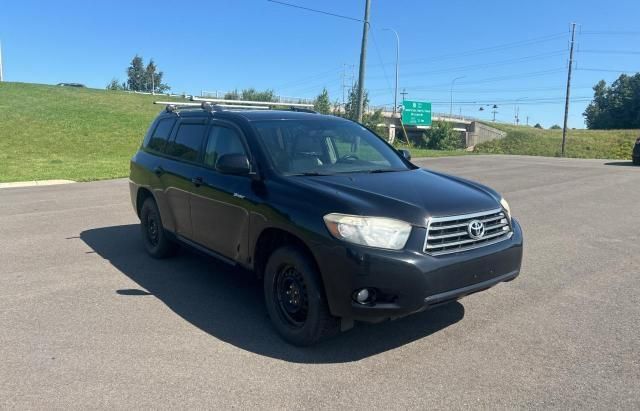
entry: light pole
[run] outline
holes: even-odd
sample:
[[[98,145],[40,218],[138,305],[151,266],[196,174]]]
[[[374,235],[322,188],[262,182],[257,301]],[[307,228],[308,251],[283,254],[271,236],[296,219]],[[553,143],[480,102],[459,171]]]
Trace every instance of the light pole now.
[[[449,118],[453,117],[452,116],[453,98],[453,90],[455,82],[460,79],[467,77],[465,76],[460,76],[453,79],[451,84],[450,103],[450,114]]]
[[[397,31],[391,28],[382,28],[386,31],[391,31],[395,34],[396,40],[396,53],[395,76],[395,82],[394,99],[394,103],[393,114],[395,118],[398,106],[397,102],[398,94],[399,72],[399,56],[400,40]]]

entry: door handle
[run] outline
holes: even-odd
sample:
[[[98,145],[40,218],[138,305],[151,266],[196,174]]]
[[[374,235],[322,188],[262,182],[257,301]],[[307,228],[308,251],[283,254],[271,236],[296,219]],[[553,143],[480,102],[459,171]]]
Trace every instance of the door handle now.
[[[163,167],[161,166],[156,166],[153,171],[155,175],[159,177],[165,173],[165,171]]]
[[[201,177],[195,177],[191,179],[191,182],[197,187],[198,187],[203,184],[203,178]]]

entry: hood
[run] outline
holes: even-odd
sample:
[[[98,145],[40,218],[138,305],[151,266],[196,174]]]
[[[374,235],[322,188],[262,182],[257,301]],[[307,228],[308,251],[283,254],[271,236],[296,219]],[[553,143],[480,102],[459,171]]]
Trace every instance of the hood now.
[[[301,183],[344,201],[336,201],[336,209],[328,212],[350,213],[358,215],[381,216],[399,219],[417,226],[425,226],[427,218],[431,216],[446,216],[479,212],[499,208],[499,199],[493,191],[479,184],[462,179],[421,169],[383,173],[359,173],[339,175],[304,177],[296,177]]]

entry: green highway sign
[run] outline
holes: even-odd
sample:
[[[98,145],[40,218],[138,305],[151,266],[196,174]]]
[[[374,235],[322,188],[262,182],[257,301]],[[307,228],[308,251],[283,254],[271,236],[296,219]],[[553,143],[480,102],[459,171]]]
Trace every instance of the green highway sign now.
[[[407,101],[403,101],[402,120],[403,124],[409,125],[428,126],[432,125],[431,102]]]

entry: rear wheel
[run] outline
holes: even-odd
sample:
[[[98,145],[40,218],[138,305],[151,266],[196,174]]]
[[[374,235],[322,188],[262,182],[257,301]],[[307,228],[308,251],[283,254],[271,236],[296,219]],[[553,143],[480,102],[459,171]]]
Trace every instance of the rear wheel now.
[[[142,239],[146,250],[152,257],[160,259],[171,256],[175,251],[177,246],[169,237],[163,227],[159,211],[153,198],[149,197],[143,203],[140,213]]]
[[[285,246],[278,249],[271,255],[265,268],[264,283],[264,291],[266,304],[269,315],[277,331],[286,341],[299,346],[307,346],[315,343],[326,337],[337,334],[339,327],[339,320],[330,314],[318,273],[313,263],[307,255],[296,248],[291,246]]]

